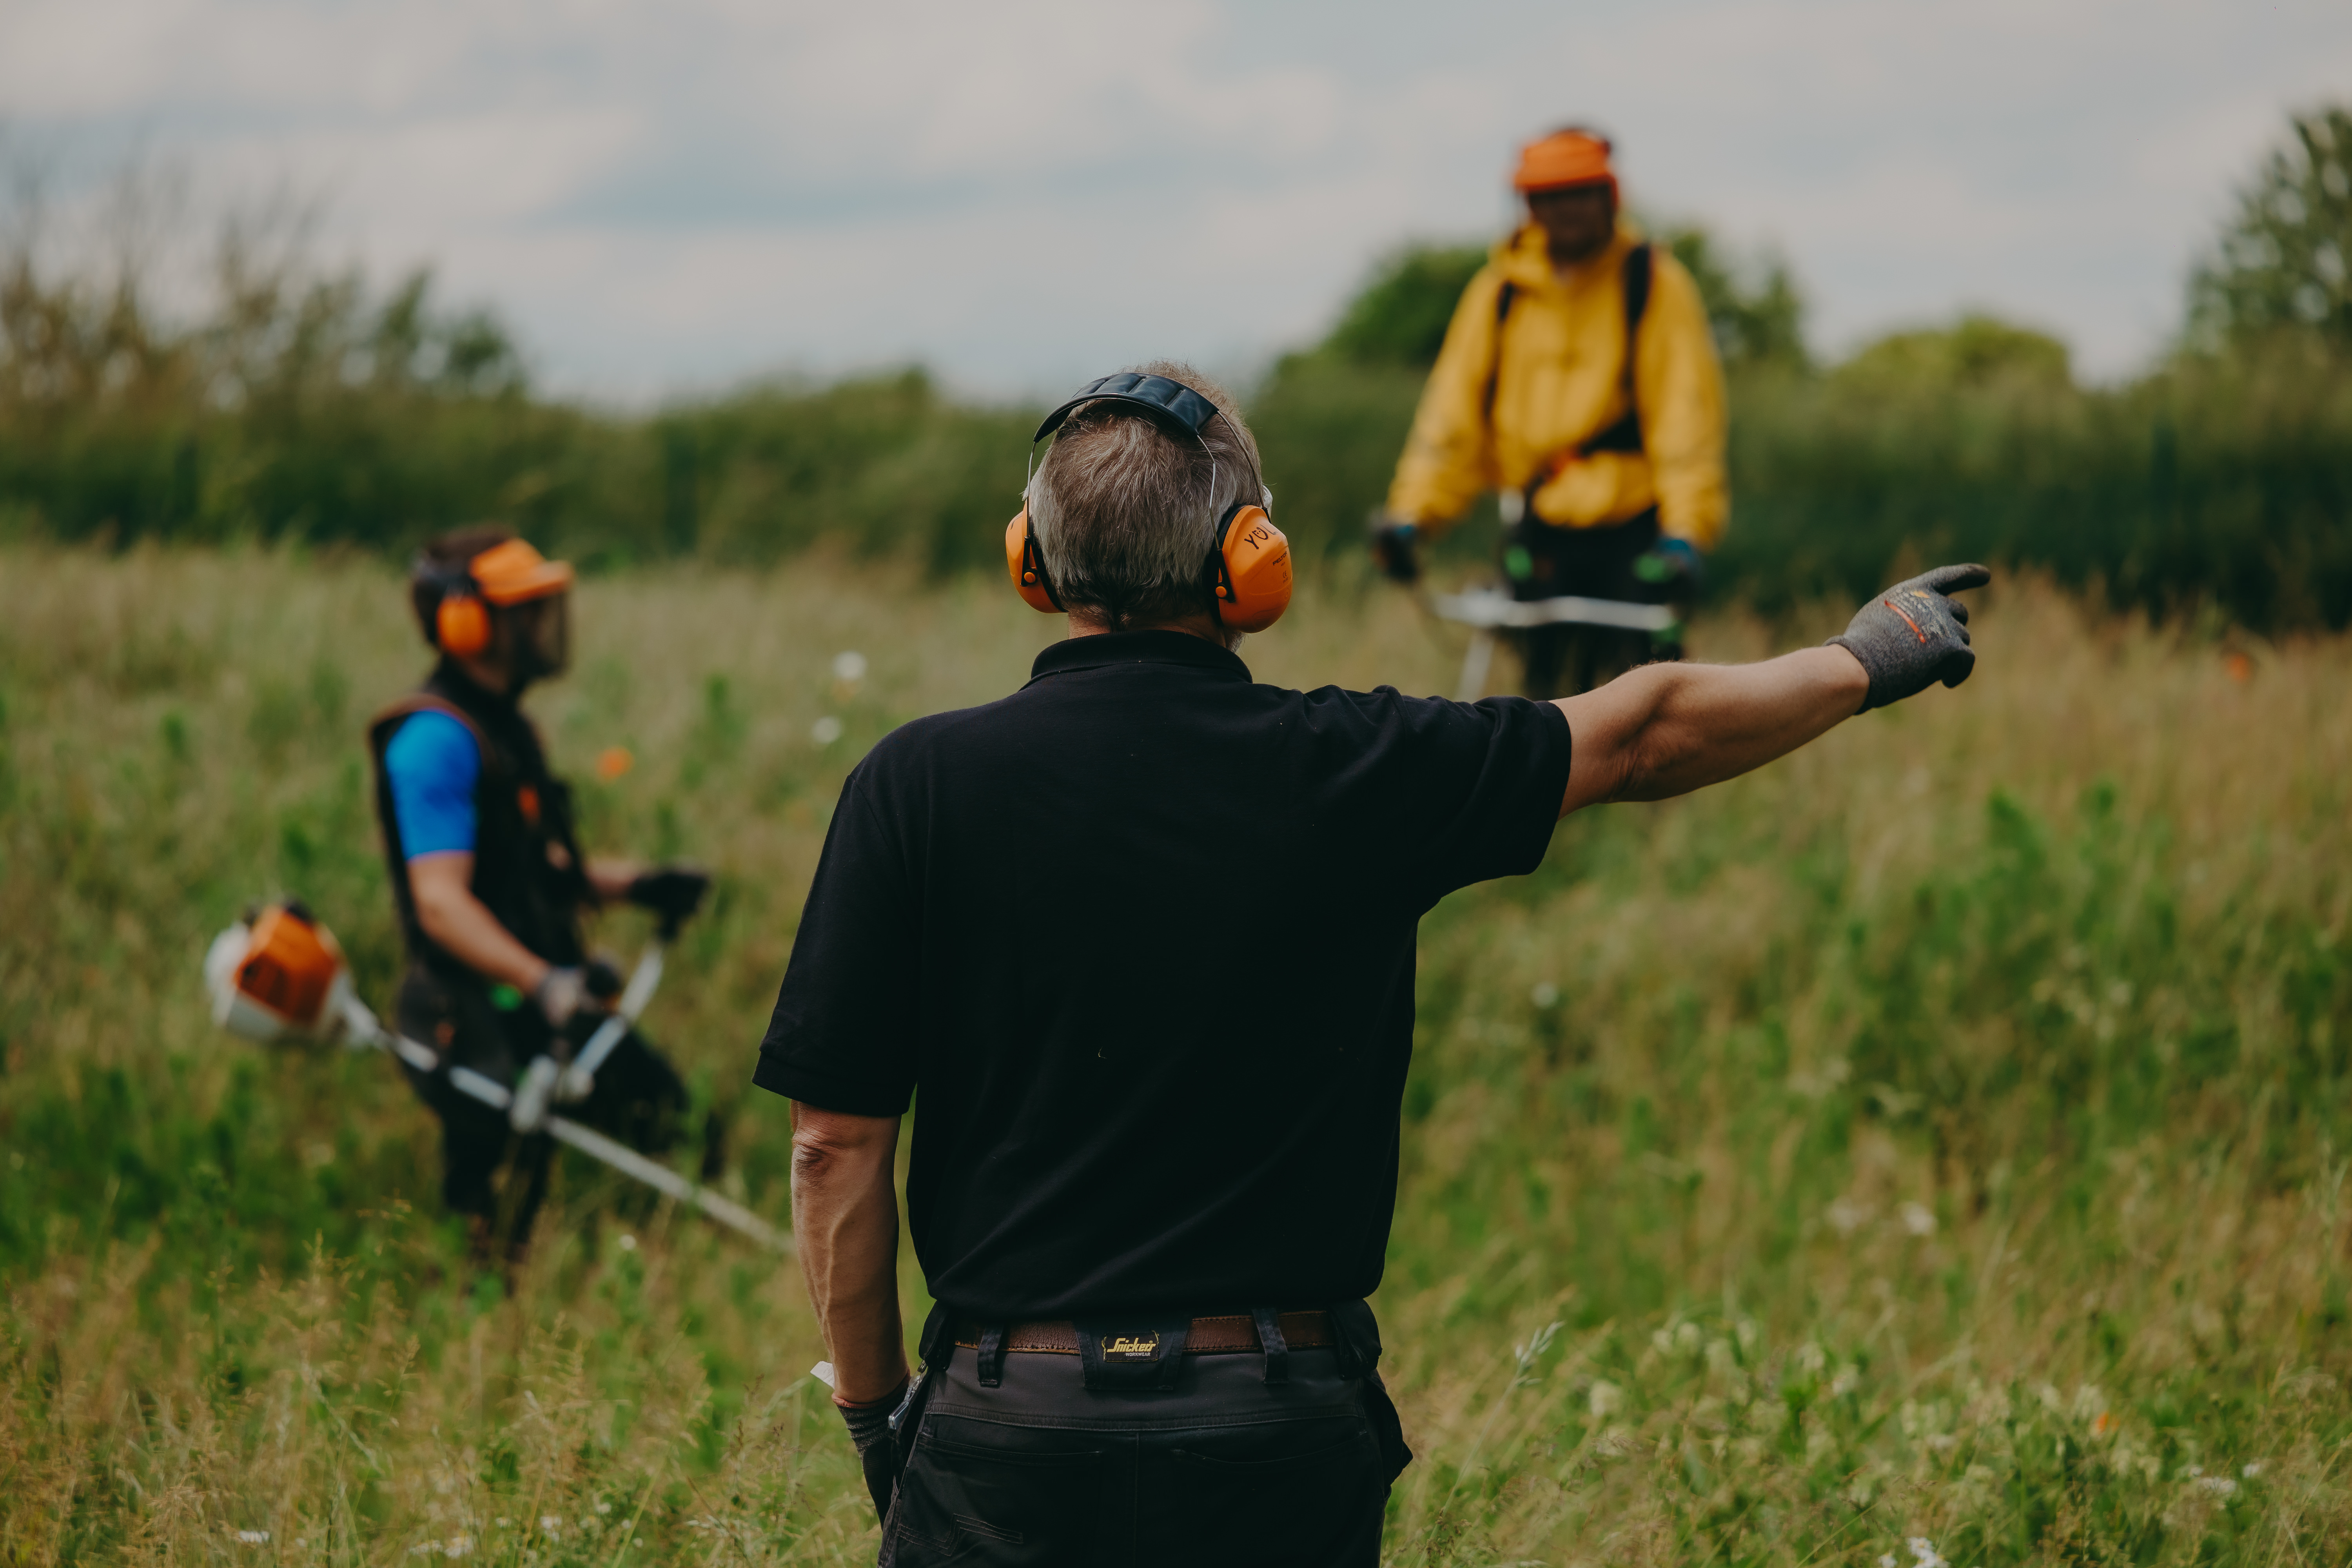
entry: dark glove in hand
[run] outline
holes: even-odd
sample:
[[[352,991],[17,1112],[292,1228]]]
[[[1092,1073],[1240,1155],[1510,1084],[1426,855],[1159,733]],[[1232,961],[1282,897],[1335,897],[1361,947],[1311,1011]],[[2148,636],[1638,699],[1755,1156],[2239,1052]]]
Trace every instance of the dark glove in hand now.
[[[1980,564],[1941,566],[1888,588],[1858,611],[1845,633],[1828,639],[1828,644],[1845,647],[1861,662],[1869,677],[1869,692],[1859,712],[1887,705],[1914,694],[1940,679],[1948,689],[1967,680],[1976,660],[1967,626],[1969,609],[1948,595],[1989,584],[1991,573]]]
[[[1633,562],[1633,574],[1639,582],[1666,593],[1671,597],[1695,595],[1704,580],[1704,560],[1696,547],[1686,540],[1671,537],[1663,539]]]
[[[877,1403],[852,1405],[838,1405],[856,1450],[869,1494],[880,1520],[887,1520],[899,1469],[899,1449],[887,1423],[906,1393],[904,1384]]]
[[[1409,585],[1419,581],[1421,570],[1417,556],[1417,528],[1413,523],[1386,521],[1376,524],[1372,535],[1372,546],[1375,557],[1384,574],[1393,582]]]
[[[630,883],[625,895],[628,901],[656,912],[666,928],[677,925],[696,911],[712,882],[709,874],[694,867],[675,865],[657,868],[639,875]]]

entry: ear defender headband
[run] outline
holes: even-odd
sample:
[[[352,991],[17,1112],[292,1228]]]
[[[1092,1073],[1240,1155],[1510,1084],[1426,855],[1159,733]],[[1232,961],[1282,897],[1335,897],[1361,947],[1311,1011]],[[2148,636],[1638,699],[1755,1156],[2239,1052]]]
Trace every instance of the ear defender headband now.
[[[1203,570],[1203,585],[1212,594],[1221,625],[1243,632],[1260,632],[1274,624],[1286,609],[1292,595],[1292,566],[1287,541],[1273,522],[1265,505],[1235,501],[1216,518]],[[1131,406],[1173,436],[1192,440],[1209,451],[1202,429],[1222,413],[1212,401],[1173,379],[1131,372],[1097,379],[1047,416],[1032,437],[1032,463],[1036,444],[1059,429],[1077,409],[1091,403],[1112,402]],[[1049,615],[1065,609],[1053,585],[1029,521],[1024,481],[1023,510],[1006,526],[1005,545],[1008,572],[1015,590],[1034,608]],[[1212,451],[1211,495],[1215,495],[1215,454]]]

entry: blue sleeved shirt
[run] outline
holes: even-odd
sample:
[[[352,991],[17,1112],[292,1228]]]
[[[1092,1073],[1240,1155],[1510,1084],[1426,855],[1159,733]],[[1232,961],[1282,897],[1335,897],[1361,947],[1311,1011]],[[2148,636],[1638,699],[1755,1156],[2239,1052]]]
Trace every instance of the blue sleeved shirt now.
[[[428,710],[412,714],[400,726],[385,748],[384,760],[400,839],[405,858],[452,851],[473,852],[478,838],[474,794],[481,767],[479,746],[467,725],[445,712]]]

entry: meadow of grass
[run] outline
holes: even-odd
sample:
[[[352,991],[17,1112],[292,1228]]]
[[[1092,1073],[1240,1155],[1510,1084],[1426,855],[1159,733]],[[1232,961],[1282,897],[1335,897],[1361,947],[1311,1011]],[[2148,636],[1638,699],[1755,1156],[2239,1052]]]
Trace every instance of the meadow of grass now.
[[[1983,595],[1975,680],[1858,721],[1759,775],[1678,804],[1601,808],[1564,824],[1539,873],[1454,896],[1425,921],[1400,1208],[1381,1295],[1393,1386],[1418,1458],[1393,1494],[1388,1554],[1397,1563],[2322,1563],[2352,1554],[2347,1053],[2352,1047],[2352,641],[2232,642],[2114,619],[2030,581]],[[121,554],[16,547],[0,559],[0,1563],[631,1564],[870,1562],[876,1537],[845,1436],[804,1370],[821,1354],[793,1267],[573,1164],[512,1296],[465,1271],[459,1236],[436,1205],[436,1131],[385,1062],[335,1050],[263,1052],[210,1031],[196,969],[205,941],[257,894],[299,891],[335,925],[379,1004],[397,966],[358,738],[366,714],[422,668],[394,573],[376,557],[141,548]],[[576,670],[530,703],[582,793],[592,846],[700,858],[721,876],[646,1023],[735,1129],[731,1190],[771,1217],[786,1212],[785,1108],[745,1083],[840,778],[894,721],[1010,690],[1054,630],[985,577],[936,584],[817,552],[770,572],[680,565],[588,580],[578,593]],[[1400,597],[1324,589],[1244,652],[1262,679],[1446,689],[1460,649]],[[1779,627],[1725,615],[1696,628],[1700,657],[1748,657],[1825,630],[1803,612]],[[621,915],[602,934],[625,954],[644,928]],[[616,745],[635,765],[599,781],[593,761]]]

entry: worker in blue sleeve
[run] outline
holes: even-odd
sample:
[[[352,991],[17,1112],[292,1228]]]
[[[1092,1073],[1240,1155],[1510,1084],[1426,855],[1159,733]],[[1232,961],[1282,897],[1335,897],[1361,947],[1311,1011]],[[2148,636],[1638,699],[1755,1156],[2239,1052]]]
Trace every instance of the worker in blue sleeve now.
[[[427,545],[411,573],[412,605],[440,661],[422,688],[379,714],[371,726],[379,821],[410,963],[395,1005],[399,1028],[440,1053],[444,1071],[409,1076],[444,1126],[444,1202],[467,1218],[477,1256],[488,1258],[503,1207],[509,1260],[520,1257],[546,1189],[550,1147],[544,1135],[516,1136],[504,1115],[453,1090],[445,1069],[459,1064],[509,1086],[541,1055],[562,1063],[603,1022],[619,977],[589,959],[580,926],[583,911],[614,900],[642,904],[674,924],[697,908],[709,883],[702,871],[584,857],[575,840],[569,787],[550,770],[540,739],[518,701],[530,683],[560,673],[568,662],[568,603],[573,571],[503,530],[484,528],[452,533]],[[562,1113],[601,1127],[649,1153],[674,1144],[688,1094],[673,1067],[633,1031],[596,1071],[592,1091]],[[719,1155],[715,1120],[705,1145],[706,1175]],[[514,1175],[500,1193],[496,1176],[515,1147]]]

